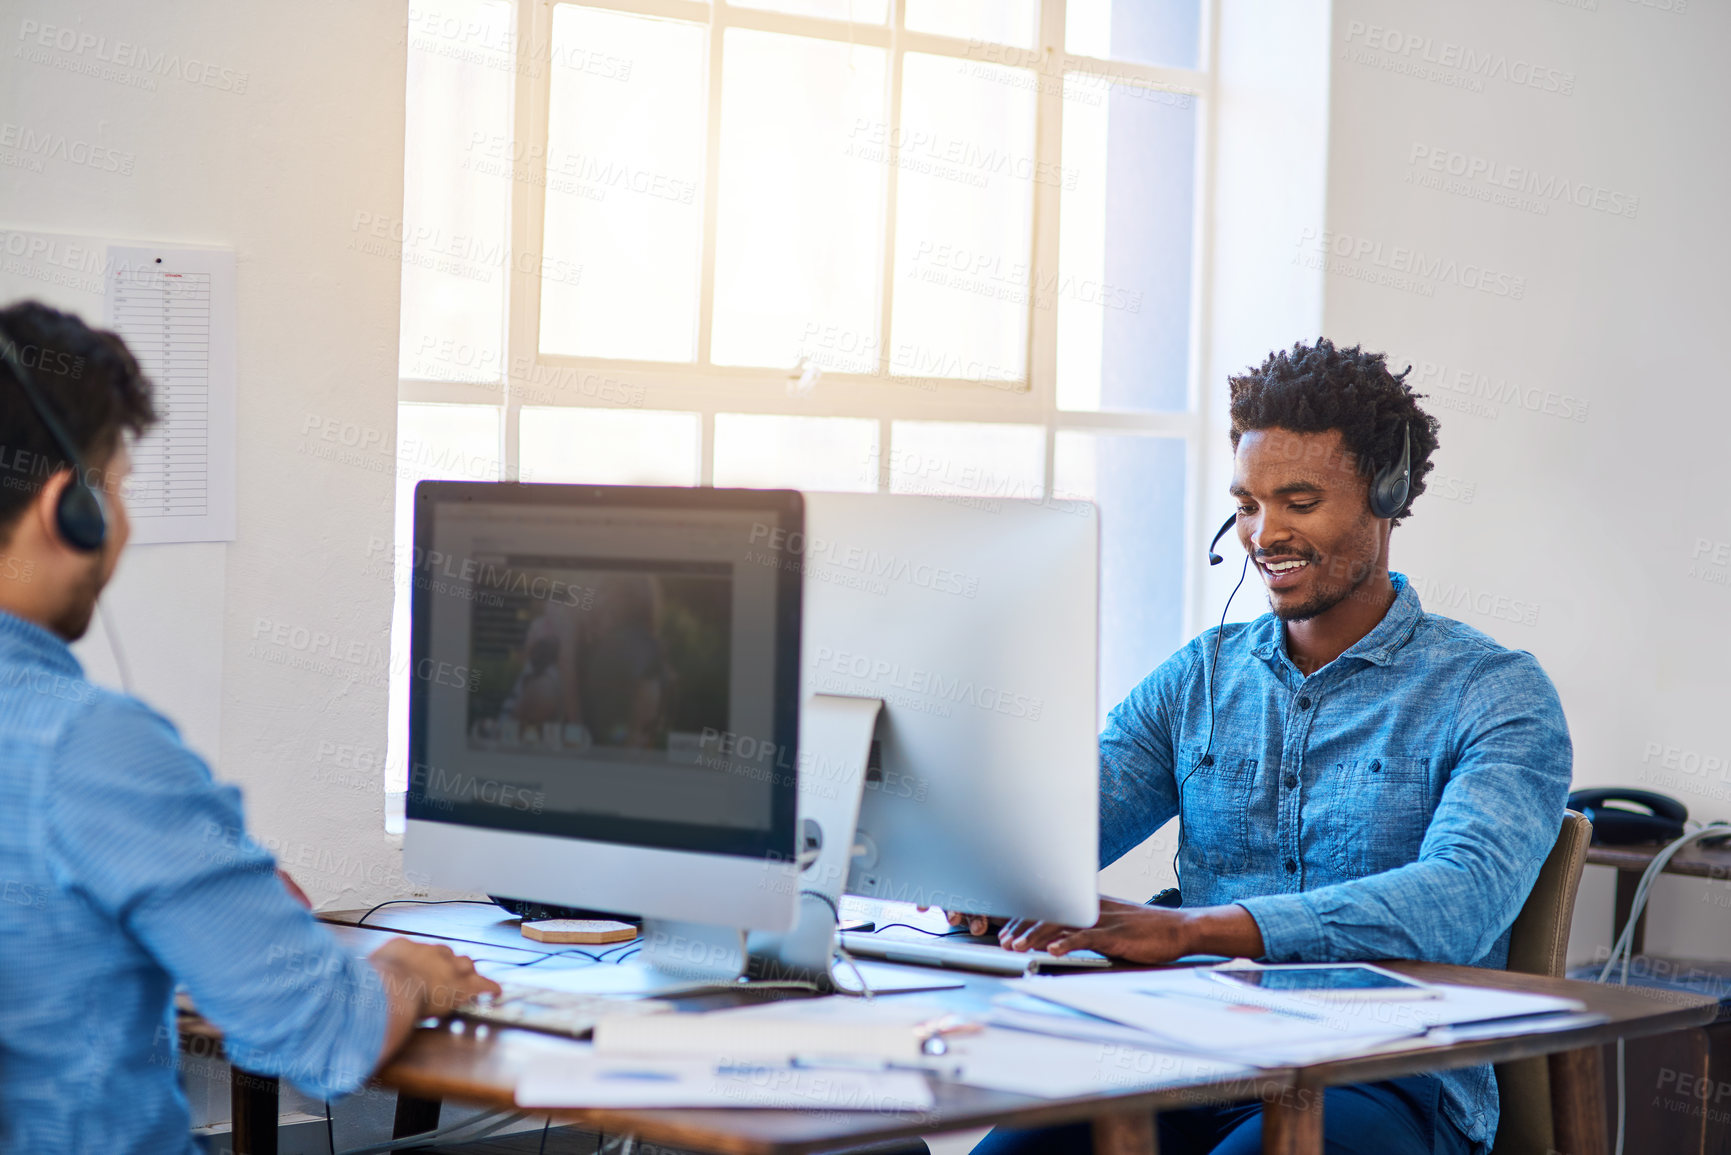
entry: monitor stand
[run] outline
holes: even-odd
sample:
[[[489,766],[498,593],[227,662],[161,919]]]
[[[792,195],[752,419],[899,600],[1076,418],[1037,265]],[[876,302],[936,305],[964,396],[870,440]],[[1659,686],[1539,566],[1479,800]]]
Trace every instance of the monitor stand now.
[[[810,981],[827,993],[838,988],[832,973],[840,899],[856,849],[856,834],[873,735],[884,704],[881,699],[819,693],[808,699],[801,710],[798,766],[801,861],[810,858],[800,874],[797,920],[792,930],[776,933],[756,932],[749,937],[750,977],[753,981]]]
[[[618,964],[588,966],[544,974],[548,986],[577,993],[651,997],[678,994],[737,983],[743,976],[754,982],[810,982],[826,993],[845,988],[849,977],[844,967],[840,985],[832,974],[839,903],[855,850],[855,838],[872,738],[883,704],[881,699],[816,693],[802,706],[797,762],[800,859],[811,858],[799,875],[796,922],[788,932],[745,932],[735,928],[648,918],[642,924],[640,956]],[[888,978],[873,978],[873,989],[888,989]],[[783,885],[786,875],[777,874],[774,885]]]

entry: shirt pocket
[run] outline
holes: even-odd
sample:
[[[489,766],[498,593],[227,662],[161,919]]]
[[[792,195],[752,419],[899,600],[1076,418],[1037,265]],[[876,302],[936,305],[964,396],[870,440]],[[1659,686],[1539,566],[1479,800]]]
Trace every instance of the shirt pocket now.
[[[1217,750],[1210,753],[1210,764],[1197,765],[1204,755],[1200,746],[1188,750],[1185,766],[1195,770],[1187,776],[1181,773],[1182,793],[1181,819],[1184,824],[1182,866],[1186,894],[1203,892],[1191,884],[1232,877],[1246,870],[1249,859],[1249,814],[1259,760],[1240,754]]]
[[[1340,871],[1350,877],[1363,877],[1415,862],[1434,811],[1429,759],[1386,754],[1334,764],[1324,785],[1325,805],[1319,808],[1324,844],[1331,848],[1330,856]]]

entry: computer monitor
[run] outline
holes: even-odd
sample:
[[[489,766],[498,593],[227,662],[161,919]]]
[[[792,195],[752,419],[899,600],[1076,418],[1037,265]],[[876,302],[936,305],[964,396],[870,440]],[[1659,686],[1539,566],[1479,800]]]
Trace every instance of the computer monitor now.
[[[406,865],[442,885],[634,915],[691,926],[660,938],[699,944],[702,926],[721,928],[737,942],[744,929],[781,930],[792,924],[796,901],[796,775],[760,773],[761,761],[737,755],[771,747],[796,764],[802,581],[784,542],[803,531],[802,496],[792,491],[422,482],[415,490]]]
[[[1097,918],[1099,770],[1097,734],[1098,518],[1091,502],[992,500],[969,497],[807,493],[806,537],[799,551],[806,585],[801,667],[803,692],[880,698],[885,702],[859,815],[859,847],[845,887],[852,894],[992,915],[1032,917],[1086,927]],[[800,771],[820,793],[822,767],[807,764]]]

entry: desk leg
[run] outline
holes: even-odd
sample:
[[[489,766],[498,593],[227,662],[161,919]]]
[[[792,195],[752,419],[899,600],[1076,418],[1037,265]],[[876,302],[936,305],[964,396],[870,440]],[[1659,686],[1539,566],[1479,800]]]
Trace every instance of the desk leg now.
[[[399,1092],[396,1102],[392,1137],[397,1140],[438,1129],[442,1102],[438,1099],[422,1099]]]
[[[279,1082],[275,1077],[259,1076],[231,1066],[231,1144],[233,1155],[277,1155]]]
[[[1618,869],[1616,873],[1615,910],[1612,938],[1614,943],[1627,924],[1634,904],[1634,899],[1642,872]],[[1644,954],[1644,935],[1646,914],[1644,910],[1636,923],[1632,944],[1632,955]]]
[[[1264,1155],[1323,1155],[1323,1088],[1300,1087],[1285,1090],[1276,1098],[1264,1102],[1262,1131]]]
[[[1094,1155],[1158,1155],[1158,1144],[1154,1126],[1154,1115],[1149,1110],[1096,1116],[1092,1125]]]
[[[1548,1059],[1552,1099],[1554,1143],[1559,1155],[1606,1155],[1608,1148],[1607,1122],[1603,1097],[1604,1075],[1601,1047],[1592,1046],[1550,1055]]]

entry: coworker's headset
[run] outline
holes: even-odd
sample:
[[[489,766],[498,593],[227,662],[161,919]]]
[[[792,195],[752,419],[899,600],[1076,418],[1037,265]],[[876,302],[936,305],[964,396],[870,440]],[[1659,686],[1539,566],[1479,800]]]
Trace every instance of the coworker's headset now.
[[[1567,806],[1584,814],[1592,824],[1592,842],[1613,845],[1669,842],[1683,835],[1688,815],[1684,803],[1659,793],[1632,788],[1608,787],[1574,791],[1568,797]]]
[[[82,552],[93,552],[101,548],[107,536],[107,510],[103,495],[89,484],[87,471],[73,441],[45,398],[38,390],[28,370],[19,358],[16,343],[5,330],[0,329],[0,360],[17,384],[72,471],[72,479],[58,497],[55,512],[56,529],[68,545]]]
[[[1409,502],[1411,483],[1411,457],[1410,424],[1403,421],[1403,445],[1399,460],[1383,466],[1372,478],[1368,494],[1369,508],[1376,518],[1392,518],[1402,513]],[[1175,875],[1184,840],[1182,811],[1184,786],[1198,769],[1210,764],[1214,726],[1214,673],[1224,629],[1225,616],[1247,572],[1249,556],[1247,552],[1244,571],[1223,609],[1207,677],[1209,716],[1208,737],[1204,752],[1179,783],[1178,794],[1180,826],[1178,847],[1173,859]],[[1207,556],[1210,566],[1221,564],[1224,559],[1215,549],[1222,537],[1236,525],[1238,515],[1235,511],[1221,526],[1209,544]],[[1149,905],[1178,906],[1182,900],[1177,889],[1169,888],[1149,901]]]

